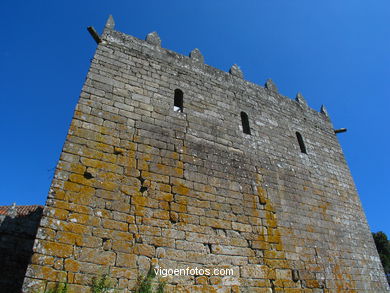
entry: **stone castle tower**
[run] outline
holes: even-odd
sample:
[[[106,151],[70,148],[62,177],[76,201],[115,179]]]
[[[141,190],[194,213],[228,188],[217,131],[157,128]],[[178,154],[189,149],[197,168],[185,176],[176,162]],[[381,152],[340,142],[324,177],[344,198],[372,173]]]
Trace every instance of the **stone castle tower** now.
[[[281,95],[270,79],[263,87],[244,80],[241,70],[234,64],[229,73],[207,66],[200,51],[196,49],[187,57],[163,48],[157,33],[150,33],[144,41],[114,30],[114,20],[110,17],[101,36],[93,34],[98,46],[80,96],[55,174],[35,241],[33,257],[27,271],[23,287],[24,292],[44,291],[59,282],[68,282],[68,292],[87,292],[92,279],[107,274],[113,287],[120,292],[131,292],[135,288],[138,276],[145,275],[150,268],[187,270],[187,275],[166,277],[166,292],[384,292],[389,290],[377,252],[348,167],[325,108],[318,112],[308,107],[300,93],[294,101]],[[187,268],[212,271],[209,275],[188,272]]]

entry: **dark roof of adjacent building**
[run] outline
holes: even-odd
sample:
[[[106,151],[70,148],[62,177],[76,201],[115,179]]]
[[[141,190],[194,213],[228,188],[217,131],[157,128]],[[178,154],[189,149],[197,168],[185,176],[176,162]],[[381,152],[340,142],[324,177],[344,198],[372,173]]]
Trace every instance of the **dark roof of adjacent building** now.
[[[43,206],[41,205],[18,205],[20,206],[15,206],[17,212],[17,216],[25,216],[38,210],[39,209],[43,209]],[[10,208],[11,210],[12,206],[12,205],[8,206],[0,206],[0,215],[7,215]]]

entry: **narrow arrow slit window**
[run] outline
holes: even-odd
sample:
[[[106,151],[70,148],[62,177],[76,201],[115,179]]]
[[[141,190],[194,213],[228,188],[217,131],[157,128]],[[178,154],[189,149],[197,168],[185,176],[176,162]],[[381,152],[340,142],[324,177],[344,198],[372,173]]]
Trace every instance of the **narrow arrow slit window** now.
[[[300,147],[301,153],[303,153],[307,154],[306,148],[304,143],[302,135],[298,132],[296,132],[297,139]]]
[[[174,96],[174,111],[177,112],[183,112],[183,92],[179,89],[175,89]]]
[[[248,116],[245,112],[241,112],[241,118],[243,133],[248,134],[250,135],[251,133],[249,124],[249,120]]]

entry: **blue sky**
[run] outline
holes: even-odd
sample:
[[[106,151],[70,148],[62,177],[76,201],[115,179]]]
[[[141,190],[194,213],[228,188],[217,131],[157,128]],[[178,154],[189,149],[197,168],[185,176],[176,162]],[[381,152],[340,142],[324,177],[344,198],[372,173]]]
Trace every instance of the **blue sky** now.
[[[44,204],[53,174],[90,61],[93,56],[96,45],[85,28],[92,24],[100,33],[109,14],[114,16],[117,30],[143,39],[148,32],[158,31],[164,47],[186,55],[194,48],[199,48],[205,57],[205,63],[227,71],[235,62],[241,67],[247,80],[263,85],[267,78],[272,78],[282,94],[293,98],[300,90],[312,108],[319,109],[322,103],[326,105],[335,128],[346,127],[349,131],[338,136],[359,192],[372,231],[382,230],[390,237],[389,159],[390,91],[390,1],[333,0],[327,1],[282,0],[278,1],[182,1],[5,1],[0,3],[2,14],[0,21],[1,40],[0,51],[0,126],[2,142],[0,146],[1,167],[0,205],[21,204]]]

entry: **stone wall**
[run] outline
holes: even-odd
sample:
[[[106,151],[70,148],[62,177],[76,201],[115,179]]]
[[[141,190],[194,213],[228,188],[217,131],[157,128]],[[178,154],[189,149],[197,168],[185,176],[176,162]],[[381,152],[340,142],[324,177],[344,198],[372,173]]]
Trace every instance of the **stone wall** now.
[[[195,50],[187,57],[162,48],[157,33],[148,34],[146,42],[113,30],[113,20],[109,19],[94,57],[77,105],[50,191],[34,247],[34,254],[24,282],[24,292],[50,288],[57,282],[68,282],[70,292],[87,292],[93,278],[108,273],[112,285],[122,292],[134,290],[138,275],[145,275],[150,266],[164,269],[219,268],[233,269],[233,276],[172,276],[167,279],[166,292],[295,292],[386,292],[388,286],[349,170],[325,108],[320,113],[308,107],[301,94],[294,100],[280,95],[271,80],[263,87],[244,81],[242,72],[236,65],[227,73],[204,64],[200,50]],[[174,108],[175,92],[178,88],[183,94],[183,107]],[[247,128],[241,121],[247,115],[250,135]],[[301,146],[296,136],[302,136]]]
[[[0,284],[1,292],[21,292],[23,281],[32,253],[32,249],[43,207],[37,206],[16,206],[8,207],[0,206]]]

